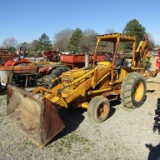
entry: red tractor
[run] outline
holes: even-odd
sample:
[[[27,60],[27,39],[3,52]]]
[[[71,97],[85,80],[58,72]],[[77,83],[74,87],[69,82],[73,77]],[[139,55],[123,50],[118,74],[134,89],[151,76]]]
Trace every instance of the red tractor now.
[[[49,61],[58,62],[60,61],[60,56],[58,51],[52,50],[50,51],[46,51],[43,53],[44,57],[48,59]]]
[[[41,61],[36,62],[38,63],[32,61],[28,58],[26,57],[27,55],[26,48],[27,47],[23,46],[21,48],[20,46],[19,56],[18,54],[17,60],[9,60],[2,66],[0,66],[0,95],[5,94],[6,94],[7,89],[7,85],[10,84],[23,88],[31,87],[35,87],[38,85],[43,85],[45,82],[46,80],[46,84],[45,85],[49,86],[50,84],[50,80],[54,73],[56,72],[56,76],[58,76],[63,72],[69,69],[62,64],[55,64],[54,66],[50,65],[49,64],[48,60],[47,63],[41,63]]]
[[[0,49],[0,66],[4,66],[5,63],[9,60],[13,60],[16,56],[16,54],[15,53],[11,53],[9,50],[5,49]]]
[[[160,48],[158,51],[158,57],[156,61],[156,65],[158,68],[159,73],[160,71]]]
[[[29,60],[25,58],[27,53],[26,48],[25,46],[21,46],[20,49],[18,56],[16,60],[12,59],[7,61],[4,65],[5,66],[16,66],[22,64],[23,64],[23,65],[31,62]]]
[[[17,86],[23,87],[30,86],[36,86],[36,79],[38,70],[38,66],[37,66],[31,62],[24,58],[26,53],[26,48],[24,47],[20,47],[20,51],[17,60],[8,60],[4,65],[0,66],[0,95],[5,94],[7,89],[7,85],[9,84],[13,84]]]

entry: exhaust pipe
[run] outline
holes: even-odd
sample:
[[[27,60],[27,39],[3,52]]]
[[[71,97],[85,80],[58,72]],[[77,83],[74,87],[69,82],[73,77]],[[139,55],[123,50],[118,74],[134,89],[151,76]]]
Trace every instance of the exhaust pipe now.
[[[85,55],[85,68],[89,68],[89,53],[86,52]]]

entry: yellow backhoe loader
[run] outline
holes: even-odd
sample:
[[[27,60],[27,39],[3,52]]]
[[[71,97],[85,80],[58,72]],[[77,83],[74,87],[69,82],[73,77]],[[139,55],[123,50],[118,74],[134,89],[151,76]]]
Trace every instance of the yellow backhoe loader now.
[[[12,85],[8,85],[8,97],[7,114],[13,123],[31,140],[39,147],[43,147],[56,135],[65,127],[62,120],[60,118],[58,112],[61,108],[80,107],[87,109],[89,118],[95,122],[100,123],[106,120],[110,111],[110,101],[115,100],[120,96],[122,104],[126,107],[133,108],[139,107],[144,103],[146,96],[146,78],[156,75],[157,71],[145,71],[146,55],[148,52],[147,48],[148,44],[148,35],[146,34],[143,40],[140,42],[138,48],[136,45],[137,41],[136,37],[118,33],[111,34],[99,35],[98,34],[94,55],[93,65],[87,64],[87,53],[86,56],[86,64],[84,68],[76,68],[63,73],[58,77],[52,78],[52,88],[49,88],[40,86],[36,88],[31,92],[19,88]],[[96,56],[99,51],[108,48],[104,47],[106,42],[113,43],[113,52],[111,57],[108,61],[100,62],[95,62]],[[120,43],[130,42],[132,45],[132,53],[128,54],[119,54],[120,50]]]

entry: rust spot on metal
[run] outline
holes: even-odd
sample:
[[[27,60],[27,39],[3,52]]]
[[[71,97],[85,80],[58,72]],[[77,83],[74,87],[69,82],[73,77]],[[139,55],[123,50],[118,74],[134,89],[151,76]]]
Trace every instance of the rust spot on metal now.
[[[53,103],[46,99],[41,95],[36,95],[32,93],[22,89],[16,87],[11,85],[9,85],[8,90],[8,98],[7,113],[12,122],[14,123],[16,127],[21,130],[24,135],[28,137],[31,141],[37,145],[37,146],[42,147],[45,145],[56,135],[64,128],[64,125],[62,121],[59,116],[57,109],[54,105]]]

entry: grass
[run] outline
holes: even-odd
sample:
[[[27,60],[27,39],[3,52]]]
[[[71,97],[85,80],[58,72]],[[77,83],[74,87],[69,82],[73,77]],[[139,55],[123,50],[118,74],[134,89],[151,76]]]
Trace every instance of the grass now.
[[[75,133],[71,133],[66,136],[60,139],[59,142],[54,144],[57,152],[62,153],[60,154],[65,154],[67,151],[67,154],[71,153],[73,149],[77,149],[78,151],[83,152],[81,153],[88,152],[90,149],[89,143],[90,144],[89,140],[84,137],[82,137],[78,135]],[[79,146],[81,147],[78,147]]]
[[[0,120],[4,118],[5,115],[4,114],[0,114]]]

